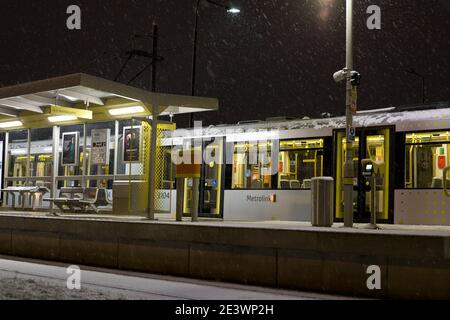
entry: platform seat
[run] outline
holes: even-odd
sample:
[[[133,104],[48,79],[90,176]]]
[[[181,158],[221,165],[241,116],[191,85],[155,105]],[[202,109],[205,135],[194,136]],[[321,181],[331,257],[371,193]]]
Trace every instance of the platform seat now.
[[[64,187],[60,189],[60,193],[58,198],[53,198],[43,199],[43,201],[51,202],[57,206],[62,212],[66,211],[73,210],[75,205],[77,205],[78,201],[83,198],[83,188],[79,187]]]
[[[103,188],[85,188],[83,195],[83,199],[79,200],[78,204],[82,211],[87,211],[91,209],[97,213],[102,210],[106,210],[108,211],[112,210],[112,201],[109,199],[107,190]]]

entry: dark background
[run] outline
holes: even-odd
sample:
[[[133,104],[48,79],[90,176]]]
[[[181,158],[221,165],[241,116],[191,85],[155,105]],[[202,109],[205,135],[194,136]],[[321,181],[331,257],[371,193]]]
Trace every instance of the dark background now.
[[[230,2],[242,10],[241,14],[233,16],[214,6],[204,3],[200,9],[196,95],[220,98],[221,111],[195,115],[197,119],[205,120],[205,124],[234,123],[241,120],[260,119],[277,116],[316,117],[322,112],[330,112],[338,116],[344,112],[345,85],[333,83],[332,74],[345,65],[345,0],[234,0]],[[1,0],[0,27],[0,85],[7,85],[77,72],[83,72],[114,80],[126,56],[124,52],[132,48],[131,36],[136,33],[149,33],[154,20],[160,27],[160,54],[166,59],[158,65],[157,87],[159,92],[182,94],[190,94],[193,21],[195,0],[85,0],[81,1],[49,0]],[[363,76],[359,94],[359,109],[365,109],[417,103],[421,102],[421,80],[405,72],[409,67],[425,75],[427,80],[426,101],[450,101],[450,77],[449,73],[450,45],[450,0],[357,0],[355,4],[355,67]],[[82,8],[82,31],[69,31],[66,27],[66,8],[73,3]],[[366,28],[366,8],[374,3],[382,8],[382,30],[371,30]],[[143,58],[135,58],[119,81],[126,82],[149,62]],[[147,72],[132,84],[138,87],[149,88],[151,74]],[[136,40],[135,47],[150,50],[151,40]],[[181,126],[187,125],[187,116],[174,118]],[[217,0],[229,5],[226,0]]]

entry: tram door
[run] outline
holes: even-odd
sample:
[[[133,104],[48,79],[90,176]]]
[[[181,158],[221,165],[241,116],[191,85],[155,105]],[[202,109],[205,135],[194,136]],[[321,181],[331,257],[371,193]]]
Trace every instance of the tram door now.
[[[183,216],[191,216],[194,198],[194,179],[192,178],[184,178],[184,191],[183,212]],[[193,141],[189,141],[191,142],[184,142],[189,144],[188,148],[185,144],[184,149],[185,150],[189,152],[187,153],[192,153],[197,155],[201,155],[202,153],[202,146],[198,146],[192,147]]]
[[[390,157],[389,151],[390,145],[390,129],[365,128],[361,130],[357,130],[355,140],[353,143],[354,151],[353,165],[354,171],[354,178],[353,182],[354,192],[353,202],[354,222],[359,223],[369,223],[371,208],[375,205],[378,220],[388,220],[389,214],[389,187],[390,183],[389,179]],[[337,140],[336,185],[336,217],[343,220],[344,212],[343,172],[346,153],[346,138],[344,130],[336,133]],[[361,159],[370,159],[377,164],[376,174],[376,191],[368,190],[365,185],[365,180],[362,174]],[[371,203],[371,192],[376,192],[375,199],[375,203]]]
[[[224,170],[223,161],[223,145],[224,147],[223,139],[218,138],[211,143],[205,142],[204,145],[204,159],[202,167],[202,173],[200,183],[199,214],[200,217],[207,217],[218,218],[222,217],[222,186]]]
[[[222,218],[223,180],[224,182],[224,147],[224,143],[223,139],[217,138],[212,142],[203,142],[201,147],[195,147],[193,152],[201,152],[202,157],[201,174],[199,189],[199,217]],[[184,216],[190,216],[192,212],[192,207],[194,195],[193,180],[192,178],[185,178],[184,203]]]

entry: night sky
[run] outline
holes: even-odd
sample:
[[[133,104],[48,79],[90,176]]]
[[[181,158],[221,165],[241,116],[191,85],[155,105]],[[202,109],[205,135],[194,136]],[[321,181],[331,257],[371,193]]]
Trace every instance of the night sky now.
[[[336,115],[343,114],[345,107],[345,85],[333,83],[332,74],[345,65],[345,0],[234,0],[230,3],[240,8],[241,14],[233,16],[214,6],[204,3],[200,9],[196,95],[220,98],[221,111],[196,115],[207,124],[232,123],[242,120],[252,120],[278,116],[300,117],[304,116],[317,117],[322,112],[330,112]],[[126,58],[125,52],[133,47],[132,35],[136,33],[150,33],[153,21],[160,25],[160,53],[165,59],[158,64],[157,88],[159,92],[190,95],[190,89],[193,25],[195,0],[85,0],[81,1],[45,0],[2,0],[0,27],[0,85],[7,85],[77,72],[84,72],[113,80]],[[362,83],[359,90],[359,109],[365,109],[417,103],[421,101],[421,80],[404,71],[413,68],[427,77],[427,102],[450,100],[450,0],[355,0],[355,67],[362,75]],[[82,8],[82,31],[69,31],[66,27],[66,8],[73,3]],[[382,11],[382,30],[368,30],[366,26],[366,10],[369,5],[379,5]],[[125,83],[149,62],[143,58],[136,58],[119,80]],[[132,85],[148,89],[151,75],[147,72]],[[151,40],[142,39],[135,42],[135,48],[150,50]],[[187,124],[187,116],[174,118],[182,126]]]

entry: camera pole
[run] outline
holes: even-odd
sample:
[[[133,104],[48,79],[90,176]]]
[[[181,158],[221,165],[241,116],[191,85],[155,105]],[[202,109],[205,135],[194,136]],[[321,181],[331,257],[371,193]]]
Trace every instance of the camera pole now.
[[[353,145],[354,137],[353,121],[352,98],[352,92],[351,75],[353,68],[353,33],[352,35],[353,27],[353,0],[346,0],[346,67],[347,71],[346,84],[346,154],[344,166],[344,227],[353,227],[353,191],[354,169],[353,163],[354,153]]]

